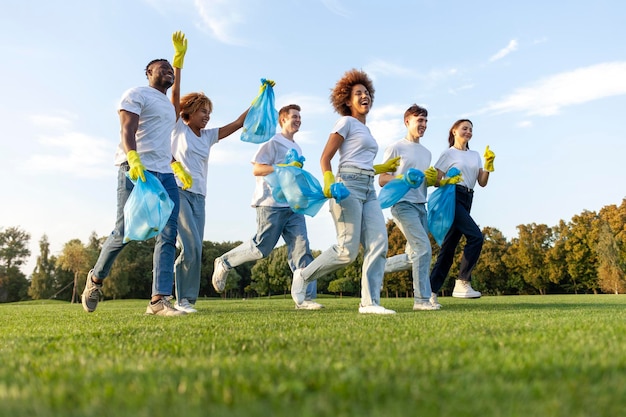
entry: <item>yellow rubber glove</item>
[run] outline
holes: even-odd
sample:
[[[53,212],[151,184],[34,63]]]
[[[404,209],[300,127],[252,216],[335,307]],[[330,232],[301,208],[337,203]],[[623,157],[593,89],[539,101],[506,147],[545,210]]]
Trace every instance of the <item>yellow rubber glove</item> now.
[[[179,179],[183,184],[182,190],[189,189],[193,184],[193,179],[190,173],[187,172],[179,161],[171,162],[171,167],[174,173]]]
[[[375,174],[378,174],[386,172],[395,172],[400,163],[400,156],[397,157],[393,158],[392,158],[382,164],[378,164],[374,165],[374,168]]]
[[[182,69],[185,55],[187,50],[187,40],[183,32],[179,31],[172,34],[172,40],[175,52],[172,65],[173,67]]]
[[[448,178],[441,179],[440,182],[440,186],[444,186],[450,184],[456,184],[463,180],[462,175],[463,174],[458,174],[458,175]]]
[[[325,197],[329,198],[333,197],[330,189],[331,185],[335,183],[335,179],[334,174],[330,171],[325,171],[324,174],[324,183],[323,192]]]
[[[139,154],[134,150],[132,150],[127,153],[127,157],[130,168],[129,173],[131,180],[136,180],[139,178],[144,182],[146,181],[144,172],[145,168],[140,159]]]
[[[438,171],[433,167],[432,166],[430,167],[424,171],[426,183],[427,187],[436,185],[438,175]]]
[[[277,166],[282,167],[293,166],[298,168],[302,168],[303,164],[298,161],[293,161],[287,164],[276,164]]]
[[[484,162],[484,169],[489,172],[493,172],[494,170],[494,162],[495,156],[494,152],[490,150],[488,144],[487,146],[484,153],[485,164]]]

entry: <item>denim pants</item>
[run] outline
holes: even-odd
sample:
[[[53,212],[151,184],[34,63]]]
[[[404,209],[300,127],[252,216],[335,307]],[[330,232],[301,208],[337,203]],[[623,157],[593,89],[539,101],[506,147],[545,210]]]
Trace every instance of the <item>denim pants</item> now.
[[[352,263],[357,257],[360,245],[364,247],[364,257],[361,280],[361,306],[367,306],[380,303],[380,290],[382,284],[388,246],[387,234],[384,217],[373,184],[374,177],[365,174],[345,173],[340,170],[337,176],[337,181],[343,182],[351,193],[347,198],[338,203],[333,199],[329,200],[330,212],[335,224],[338,242],[325,251],[301,272],[305,282],[314,281],[323,276]]]
[[[306,267],[313,259],[311,254],[304,215],[295,213],[288,207],[257,206],[256,210],[257,214],[257,233],[252,239],[242,244],[221,256],[226,265],[233,268],[246,262],[258,260],[267,257],[274,248],[281,236],[287,245],[289,266],[292,272],[297,269]],[[317,284],[307,286],[305,300],[311,300],[317,297]]]
[[[430,278],[432,291],[436,293],[440,290],[444,283],[453,261],[456,248],[462,236],[466,236],[466,243],[460,265],[458,279],[467,281],[471,281],[471,273],[475,266],[481,253],[483,242],[483,236],[481,230],[471,217],[470,212],[473,199],[473,193],[468,192],[464,187],[457,186],[455,194],[456,201],[454,221],[442,244],[439,254],[431,272]]]
[[[413,203],[406,201],[402,201],[391,207],[391,212],[398,227],[407,239],[405,254],[400,254],[386,259],[385,273],[407,270],[412,270],[414,297],[414,302],[428,302],[431,295],[431,287],[429,274],[432,252],[430,241],[428,235],[428,228],[426,207],[424,203]]]
[[[158,173],[150,171],[161,182],[174,204],[174,208],[164,228],[157,236],[153,256],[153,269],[152,296],[161,295],[171,295],[173,284],[173,275],[175,254],[176,250],[175,246],[177,233],[177,222],[179,207],[179,200],[178,187],[173,173]],[[112,266],[117,256],[126,245],[123,241],[124,233],[124,206],[134,186],[126,176],[129,164],[123,163],[118,170],[117,189],[117,217],[114,229],[104,243],[98,259],[94,267],[94,277],[104,280],[109,274]]]
[[[194,193],[179,188],[180,206],[178,221],[178,241],[181,251],[175,262],[175,291],[177,300],[187,299],[192,305],[196,302],[199,294],[202,262],[203,241],[205,224],[205,195]]]

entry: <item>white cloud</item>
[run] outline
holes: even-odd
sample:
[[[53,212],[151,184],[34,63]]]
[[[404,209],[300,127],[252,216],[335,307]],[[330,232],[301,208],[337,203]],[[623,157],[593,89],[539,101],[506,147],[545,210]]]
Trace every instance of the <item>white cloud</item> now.
[[[559,113],[562,108],[608,97],[626,94],[626,62],[614,62],[594,65],[554,75],[536,82],[530,86],[517,89],[510,95],[498,101],[490,103],[477,113],[489,112],[497,114],[511,112],[522,112],[528,115],[550,116]]]
[[[368,115],[367,124],[373,136],[378,141],[380,151],[385,149],[388,145],[405,136],[406,132],[403,122],[402,117],[408,106],[402,105],[387,105],[382,107],[374,107]],[[383,153],[379,151],[379,157],[382,157]]]
[[[55,173],[70,173],[74,176],[88,178],[95,178],[106,175],[110,175],[113,158],[110,141],[71,130],[72,124],[71,116],[66,117],[46,115],[34,115],[29,118],[38,129],[48,132],[48,134],[38,135],[36,149],[25,162],[24,167],[30,173],[50,172]]]
[[[329,100],[318,96],[305,95],[301,95],[297,93],[292,93],[279,96],[276,99],[276,108],[277,110],[286,105],[291,104],[298,104],[302,110],[302,117],[305,118],[312,115],[328,114],[332,109]]]
[[[524,121],[522,121],[518,123],[517,122],[517,126],[521,128],[528,128],[533,126],[533,125],[532,121],[526,120]]]
[[[323,5],[333,13],[343,17],[350,17],[350,15],[348,11],[342,6],[338,0],[321,0]]]
[[[493,62],[503,58],[504,57],[514,51],[517,50],[518,44],[517,40],[513,39],[514,40],[511,40],[507,46],[499,51],[488,60],[491,62]]]
[[[217,39],[224,43],[234,45],[243,45],[247,43],[244,40],[237,37],[236,33],[236,29],[240,26],[245,24],[247,20],[242,11],[247,10],[246,6],[241,5],[239,1],[235,0],[194,0],[194,4],[201,20],[203,28],[208,28]]]

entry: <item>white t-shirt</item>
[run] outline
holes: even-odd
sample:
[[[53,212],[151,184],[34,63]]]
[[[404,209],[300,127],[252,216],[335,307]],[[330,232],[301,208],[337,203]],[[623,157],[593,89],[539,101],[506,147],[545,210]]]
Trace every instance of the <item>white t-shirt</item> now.
[[[424,172],[430,166],[432,156],[429,150],[419,143],[413,142],[405,137],[405,138],[395,142],[388,146],[385,151],[383,161],[400,156],[400,164],[393,175],[406,174],[409,168],[414,168]],[[425,179],[419,188],[412,188],[398,201],[407,201],[413,203],[425,203],[427,200],[427,187]]]
[[[208,164],[211,146],[218,143],[218,138],[219,128],[202,129],[200,137],[197,136],[181,117],[177,122],[171,136],[171,152],[175,159],[180,162],[183,166],[191,175],[193,179],[193,184],[187,191],[205,196],[207,193],[207,182]],[[182,187],[182,183],[177,177],[176,179],[178,186]]]
[[[339,168],[349,166],[367,170],[373,170],[374,160],[378,151],[378,144],[372,135],[368,127],[352,116],[342,116],[335,124],[331,133],[339,133],[344,139],[338,150],[340,157]]]
[[[477,180],[479,172],[482,166],[482,161],[480,155],[477,151],[470,150],[464,151],[459,150],[453,147],[450,147],[443,152],[434,167],[446,173],[450,168],[455,167],[461,171],[463,179],[459,184],[471,189],[473,189]]]
[[[269,165],[273,165],[285,162],[286,155],[291,149],[295,149],[301,157],[302,151],[298,144],[284,137],[281,133],[278,133],[267,142],[261,145],[252,159],[252,163]],[[289,207],[289,205],[276,202],[272,196],[271,189],[265,180],[263,176],[256,176],[256,186],[251,205],[254,207],[260,206],[283,207]]]
[[[171,150],[171,134],[176,121],[175,109],[167,96],[158,90],[149,86],[142,86],[129,89],[123,95],[117,111],[125,110],[140,116],[136,137],[137,151],[144,166],[148,170],[160,173],[172,173],[170,164],[172,159]],[[126,153],[120,140],[115,157],[115,164],[119,165],[127,160]]]

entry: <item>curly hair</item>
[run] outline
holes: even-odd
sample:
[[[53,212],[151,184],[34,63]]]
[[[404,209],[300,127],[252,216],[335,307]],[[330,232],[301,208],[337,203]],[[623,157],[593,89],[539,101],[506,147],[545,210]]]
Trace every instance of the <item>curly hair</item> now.
[[[184,95],[180,100],[180,115],[185,122],[189,120],[190,115],[204,107],[208,107],[210,113],[212,112],[213,108],[211,100],[202,92],[195,92]]]
[[[473,127],[473,123],[468,119],[458,119],[452,126],[449,131],[449,135],[448,140],[449,146],[451,147],[455,144],[454,137],[454,133],[453,131],[459,127],[463,122],[467,122],[471,124]],[[469,143],[467,147],[469,150]]]
[[[360,70],[352,69],[345,72],[342,78],[336,83],[335,87],[331,90],[330,100],[336,112],[343,116],[351,116],[351,108],[345,103],[350,100],[353,86],[360,84],[364,86],[369,92],[371,100],[371,104],[373,104],[375,91],[372,81],[366,73]]]

